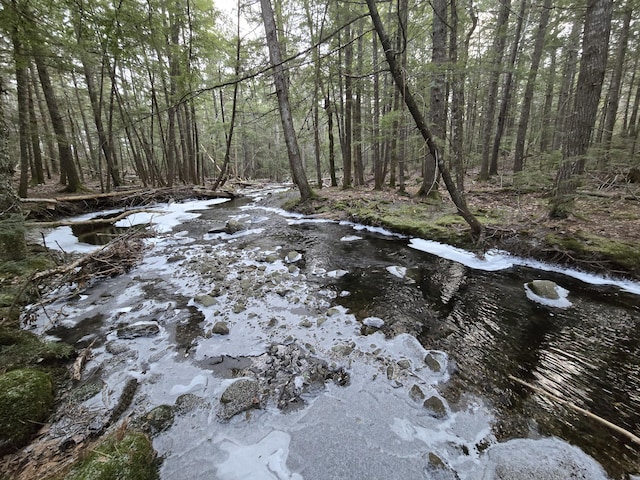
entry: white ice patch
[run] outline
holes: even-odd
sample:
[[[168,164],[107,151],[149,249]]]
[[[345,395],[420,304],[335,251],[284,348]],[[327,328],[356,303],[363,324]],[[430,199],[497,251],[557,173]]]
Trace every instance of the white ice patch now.
[[[340,221],[339,225],[349,226],[358,231],[362,231],[362,230],[383,235],[388,237],[403,238],[407,238],[405,235],[399,234],[386,229],[381,227],[370,226],[359,224],[353,222],[347,221]]]
[[[229,458],[217,467],[218,478],[222,480],[243,480],[247,479],[264,480],[302,480],[302,476],[290,472],[286,465],[291,437],[287,433],[280,431],[273,431],[256,444],[246,445],[240,445],[230,440],[223,441],[219,447],[228,452]]]
[[[384,320],[380,318],[376,317],[368,317],[363,319],[363,324],[370,327],[375,328],[382,328],[383,325],[384,327]]]
[[[407,269],[406,267],[398,266],[390,266],[386,267],[386,269],[390,274],[399,278],[404,278],[406,275]]]
[[[355,241],[362,240],[362,237],[355,235],[346,235],[348,236],[343,236],[340,240],[340,241],[345,242],[353,242]]]
[[[191,381],[188,385],[175,385],[171,388],[170,393],[172,395],[181,395],[190,392],[196,388],[194,387],[203,386],[207,386],[207,378],[203,375],[196,375]]]
[[[336,269],[338,270],[334,270],[327,272],[327,277],[334,278],[340,278],[349,273],[348,271],[340,269]]]
[[[555,285],[555,290],[559,298],[555,299],[551,299],[539,296],[533,292],[527,284],[524,284],[525,293],[528,299],[535,302],[546,306],[563,309],[572,306],[572,304],[567,298],[569,291],[559,286]]]
[[[471,252],[452,246],[433,241],[416,238],[412,238],[408,244],[411,248],[435,255],[445,259],[457,262],[473,269],[487,271],[497,271],[510,268],[514,266],[525,266],[544,271],[558,273],[569,276],[589,284],[598,285],[611,285],[633,294],[640,295],[640,282],[623,279],[614,279],[546,263],[530,259],[526,259],[510,255],[506,252],[497,250],[489,250],[482,258]]]

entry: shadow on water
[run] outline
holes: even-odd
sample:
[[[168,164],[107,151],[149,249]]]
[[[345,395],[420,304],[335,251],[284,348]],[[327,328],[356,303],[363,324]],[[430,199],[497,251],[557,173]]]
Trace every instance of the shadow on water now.
[[[491,400],[500,413],[495,433],[502,439],[527,436],[534,432],[561,437],[580,447],[603,464],[614,478],[626,478],[625,473],[637,473],[640,468],[639,447],[602,424],[510,380],[509,374],[530,383],[618,425],[638,436],[640,429],[640,298],[611,287],[592,286],[562,275],[525,268],[493,272],[471,270],[457,263],[422,254],[419,262],[411,253],[403,259],[411,259],[408,274],[416,284],[381,277],[379,265],[363,271],[346,264],[342,268],[355,272],[339,280],[336,287],[352,294],[338,301],[362,319],[370,314],[392,320],[408,316],[422,321],[417,334],[424,347],[444,349],[456,360],[459,370],[452,381],[459,390],[476,392]],[[569,290],[572,307],[562,310],[535,304],[525,297],[524,283],[537,278],[551,279]],[[393,248],[404,250],[396,243]]]

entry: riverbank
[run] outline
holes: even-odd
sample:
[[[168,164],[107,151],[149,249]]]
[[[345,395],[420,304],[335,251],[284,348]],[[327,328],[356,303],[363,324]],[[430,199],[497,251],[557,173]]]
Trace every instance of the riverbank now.
[[[624,183],[604,191],[583,190],[576,198],[575,213],[566,219],[549,219],[548,214],[548,202],[549,192],[520,190],[511,185],[483,183],[474,185],[465,193],[471,210],[486,228],[486,238],[482,245],[474,244],[466,224],[444,191],[437,199],[415,197],[418,186],[407,188],[406,194],[388,188],[382,191],[373,191],[369,186],[346,189],[332,187],[316,190],[317,198],[304,205],[295,205],[295,200],[289,200],[289,208],[306,213],[334,219],[346,219],[370,225],[382,226],[397,232],[432,240],[471,250],[480,254],[491,249],[504,250],[515,255],[558,264],[608,276],[619,276],[640,279],[640,186]]]

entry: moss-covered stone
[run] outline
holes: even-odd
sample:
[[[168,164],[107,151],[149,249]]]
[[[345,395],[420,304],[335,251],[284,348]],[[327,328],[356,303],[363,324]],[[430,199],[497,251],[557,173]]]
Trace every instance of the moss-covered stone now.
[[[166,405],[161,405],[152,409],[148,412],[136,418],[132,423],[132,427],[141,430],[152,437],[172,426],[175,417],[172,406]]]
[[[0,454],[14,449],[22,447],[38,429],[51,413],[53,402],[53,387],[51,379],[46,373],[31,369],[19,369],[0,375]]]
[[[65,478],[67,480],[113,480],[117,479],[136,480],[152,480],[158,478],[156,455],[149,439],[145,434],[138,432],[127,432],[122,436],[114,434],[107,438],[84,459],[74,466]]]
[[[72,358],[74,354],[74,349],[70,345],[60,342],[48,342],[40,340],[37,336],[29,332],[15,328],[5,327],[0,329],[0,369],[11,370],[25,366],[32,365],[51,365],[66,361]]]

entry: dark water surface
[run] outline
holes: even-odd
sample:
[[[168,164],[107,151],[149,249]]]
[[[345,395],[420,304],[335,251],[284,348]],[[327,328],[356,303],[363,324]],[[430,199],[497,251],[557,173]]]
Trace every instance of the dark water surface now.
[[[479,392],[498,409],[497,436],[502,439],[542,435],[558,436],[578,446],[598,460],[615,479],[640,472],[640,446],[597,421],[509,379],[511,375],[591,412],[640,437],[640,296],[628,293],[615,286],[592,285],[563,274],[522,267],[490,272],[478,270],[410,248],[406,239],[386,236],[376,232],[356,231],[350,226],[331,223],[298,223],[274,228],[268,220],[263,222],[265,233],[258,238],[246,237],[246,246],[271,243],[304,253],[307,274],[315,268],[347,270],[347,274],[330,282],[337,295],[336,303],[347,307],[361,320],[372,315],[385,321],[384,331],[389,334],[408,332],[416,335],[426,348],[446,350],[456,361],[459,368],[452,381],[450,396],[467,391]],[[566,309],[556,309],[534,303],[525,296],[524,284],[534,279],[550,279],[567,289],[572,306]],[[394,276],[388,267],[406,267],[405,277]],[[217,209],[229,209],[229,205],[218,205]],[[355,235],[362,238],[349,241],[348,237]]]

